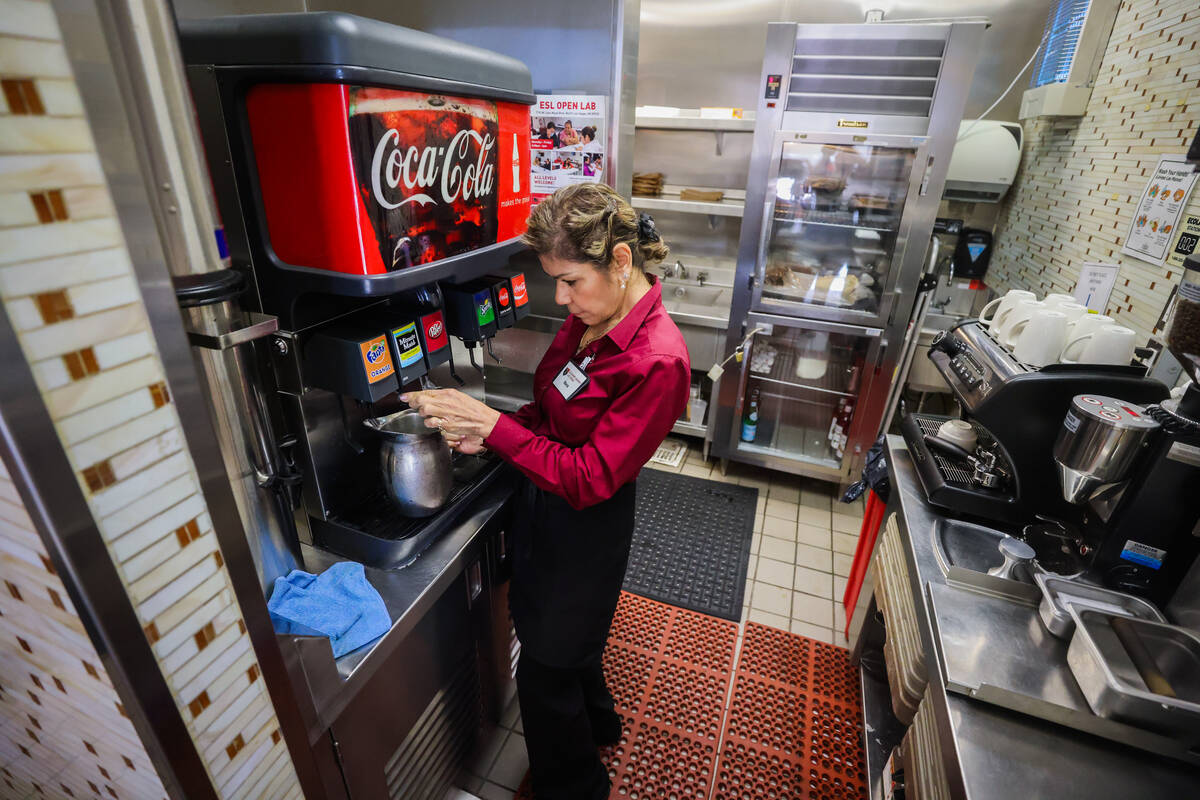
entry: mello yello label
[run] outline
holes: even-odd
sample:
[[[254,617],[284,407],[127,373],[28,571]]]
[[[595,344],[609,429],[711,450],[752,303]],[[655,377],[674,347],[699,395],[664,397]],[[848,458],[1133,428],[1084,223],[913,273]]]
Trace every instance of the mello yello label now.
[[[375,383],[392,374],[394,370],[387,344],[383,336],[359,343],[364,367],[369,383]]]
[[[415,324],[410,323],[393,331],[392,335],[396,343],[401,368],[406,368],[422,360],[422,352]]]

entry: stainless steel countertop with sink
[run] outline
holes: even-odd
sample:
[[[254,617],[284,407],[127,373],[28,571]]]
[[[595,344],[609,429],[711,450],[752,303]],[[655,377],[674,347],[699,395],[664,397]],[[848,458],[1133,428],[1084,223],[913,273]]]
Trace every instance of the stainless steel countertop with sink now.
[[[1006,591],[985,570],[1001,558],[989,555],[1001,532],[951,520],[925,502],[914,467],[901,436],[886,437],[893,487],[888,511],[897,511],[930,682],[929,691],[952,796],[974,800],[1022,797],[1087,798],[1172,798],[1196,795],[1200,788],[1200,772],[1193,766],[1110,740],[1129,735],[1158,736],[1097,717],[1091,712],[1066,663],[1067,642],[1048,634],[1038,617],[1036,598],[1027,589]],[[1061,723],[1090,728],[1096,736],[1046,721],[1047,708],[1057,708]]]

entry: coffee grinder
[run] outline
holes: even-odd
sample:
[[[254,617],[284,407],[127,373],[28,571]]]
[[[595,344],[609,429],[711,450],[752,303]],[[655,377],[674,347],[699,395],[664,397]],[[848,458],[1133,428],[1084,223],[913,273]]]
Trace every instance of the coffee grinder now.
[[[1095,395],[1076,395],[1060,429],[1054,452],[1064,498],[1084,508],[1083,532],[1097,550],[1092,570],[1113,588],[1141,594],[1165,605],[1200,551],[1200,504],[1194,495],[1200,487],[1200,321],[1200,261],[1189,257],[1173,318],[1165,338],[1169,349],[1193,378],[1180,397],[1143,408],[1116,399]]]

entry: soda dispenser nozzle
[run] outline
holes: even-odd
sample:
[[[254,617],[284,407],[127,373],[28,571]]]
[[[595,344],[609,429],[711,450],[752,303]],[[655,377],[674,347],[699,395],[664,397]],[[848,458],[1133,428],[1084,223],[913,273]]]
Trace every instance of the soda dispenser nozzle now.
[[[467,350],[470,362],[473,367],[483,375],[484,371],[481,365],[476,362],[474,352],[477,342],[466,342]]]
[[[485,340],[485,345],[488,355],[498,364],[503,364],[502,359],[495,353],[493,345],[493,339],[491,338]]]

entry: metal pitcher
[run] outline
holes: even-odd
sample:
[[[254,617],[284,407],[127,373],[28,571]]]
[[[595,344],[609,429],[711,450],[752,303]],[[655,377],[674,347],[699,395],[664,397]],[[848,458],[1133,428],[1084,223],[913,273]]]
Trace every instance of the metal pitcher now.
[[[438,511],[452,492],[451,454],[439,431],[425,426],[423,418],[414,410],[410,409],[383,417],[364,420],[364,424],[381,436],[380,461],[382,476],[388,494],[403,514],[413,517],[426,517]]]

